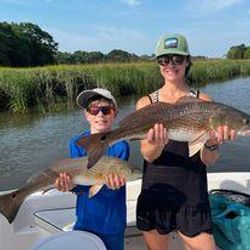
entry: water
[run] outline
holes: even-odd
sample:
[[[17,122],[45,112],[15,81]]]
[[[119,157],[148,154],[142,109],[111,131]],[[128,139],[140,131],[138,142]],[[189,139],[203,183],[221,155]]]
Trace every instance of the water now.
[[[16,115],[5,113],[0,113],[0,191],[17,188],[24,184],[27,179],[33,174],[38,171],[52,165],[56,161],[69,156],[68,149],[68,141],[74,135],[79,133],[89,126],[83,118],[83,114],[77,110],[76,111],[57,113],[45,115],[34,114]],[[237,79],[220,83],[214,83],[200,89],[212,96],[215,100],[228,104],[238,108],[250,114],[250,78],[239,78]],[[221,158],[213,165],[207,169],[212,172],[250,171],[250,137],[240,137],[235,141],[226,143],[221,146]],[[135,110],[135,103],[138,97],[131,97],[118,100],[120,109],[117,119],[117,123],[122,117]],[[142,159],[139,152],[139,145],[136,141],[131,144],[131,154],[130,161],[141,167],[142,167]]]

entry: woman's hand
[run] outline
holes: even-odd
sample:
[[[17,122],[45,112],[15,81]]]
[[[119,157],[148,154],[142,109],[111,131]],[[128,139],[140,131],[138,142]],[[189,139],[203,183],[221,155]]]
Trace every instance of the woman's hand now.
[[[141,153],[144,159],[149,162],[152,162],[159,157],[164,147],[168,142],[169,141],[167,133],[167,129],[165,128],[164,127],[162,123],[157,123],[147,132],[145,140],[141,140]],[[148,96],[144,96],[137,102],[136,106],[136,110],[139,110],[151,104],[150,98]]]
[[[168,129],[164,128],[163,124],[159,123],[156,123],[153,128],[150,129],[147,134],[146,137],[147,142],[153,145],[159,146],[160,147],[164,147],[168,142],[167,130]]]
[[[226,125],[219,125],[215,130],[211,131],[210,136],[211,139],[216,139],[219,144],[221,144],[226,140],[235,140],[236,138],[236,130],[233,129]]]
[[[113,190],[119,189],[120,187],[124,186],[126,181],[124,176],[120,176],[116,174],[112,173],[111,173],[107,176],[106,177],[106,183],[107,187]]]
[[[60,173],[56,180],[54,184],[57,189],[62,192],[66,192],[72,190],[75,186],[72,181],[71,176],[66,173]]]
[[[207,165],[211,165],[212,164],[219,158],[219,154],[218,150],[219,148],[219,144],[223,144],[225,140],[235,140],[236,138],[236,131],[228,126],[226,125],[221,125],[214,129],[209,132],[210,138],[205,144],[202,150],[201,151],[201,158],[203,162]]]
[[[211,145],[220,144],[224,143],[225,140],[235,140],[236,138],[236,130],[233,129],[226,125],[220,125],[215,129],[211,130],[209,134],[210,134],[210,138],[206,143],[207,145]]]
[[[154,125],[154,127],[149,130],[146,136],[146,139],[142,141],[141,142],[141,152],[145,160],[149,162],[152,162],[159,157],[164,147],[168,142],[169,141],[166,128],[164,128],[163,124],[159,123],[158,123]]]

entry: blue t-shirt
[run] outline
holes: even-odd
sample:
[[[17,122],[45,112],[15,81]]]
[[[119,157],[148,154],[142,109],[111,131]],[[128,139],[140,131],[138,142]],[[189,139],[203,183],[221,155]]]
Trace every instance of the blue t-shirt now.
[[[88,199],[88,194],[90,186],[77,185],[72,191],[77,193],[76,215],[77,219],[74,228],[76,230],[82,230],[100,233],[103,234],[115,234],[123,232],[125,228],[126,224],[126,192],[125,185],[118,190],[111,190],[105,184],[101,189],[94,197]],[[105,154],[109,156],[116,157],[123,160],[128,160],[129,156],[129,147],[127,141],[121,141],[115,144],[114,144],[108,148]],[[76,145],[77,140],[84,135],[86,136],[90,135],[90,131],[85,131],[83,134],[73,137],[70,142],[70,153],[72,158],[82,157],[87,155],[85,149]]]

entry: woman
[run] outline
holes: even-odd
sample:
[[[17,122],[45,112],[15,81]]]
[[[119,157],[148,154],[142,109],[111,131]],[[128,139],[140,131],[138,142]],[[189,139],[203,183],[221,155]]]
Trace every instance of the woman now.
[[[137,210],[137,225],[139,229],[143,231],[144,238],[148,249],[153,250],[167,250],[168,241],[167,235],[172,231],[177,231],[182,239],[186,249],[213,250],[217,249],[212,235],[211,220],[211,216],[208,198],[207,183],[207,176],[206,167],[216,161],[219,156],[218,149],[218,145],[226,139],[235,139],[236,131],[226,126],[221,125],[214,131],[210,131],[210,138],[201,150],[192,157],[188,157],[188,146],[186,142],[180,142],[169,140],[167,131],[162,124],[156,124],[147,134],[147,140],[141,141],[141,152],[144,158],[144,172],[142,186],[142,190],[138,199]],[[198,91],[191,90],[187,83],[186,78],[191,65],[189,49],[186,40],[183,36],[174,34],[166,34],[160,38],[156,50],[156,57],[164,83],[163,87],[147,96],[142,97],[137,103],[137,110],[158,101],[174,104],[180,98],[184,96],[190,96],[207,101],[212,101],[209,96]]]

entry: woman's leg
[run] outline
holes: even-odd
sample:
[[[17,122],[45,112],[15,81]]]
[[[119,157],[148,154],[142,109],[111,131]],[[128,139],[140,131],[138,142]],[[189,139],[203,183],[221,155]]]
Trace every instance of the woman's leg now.
[[[157,232],[157,230],[153,230],[149,231],[144,231],[143,234],[144,239],[148,250],[167,250],[168,248],[168,236],[166,235],[162,235]]]
[[[180,232],[178,232],[181,238],[184,242],[186,249],[191,250],[217,250],[213,235],[211,234],[205,233],[201,233],[198,235],[194,237],[190,237],[186,236]]]

